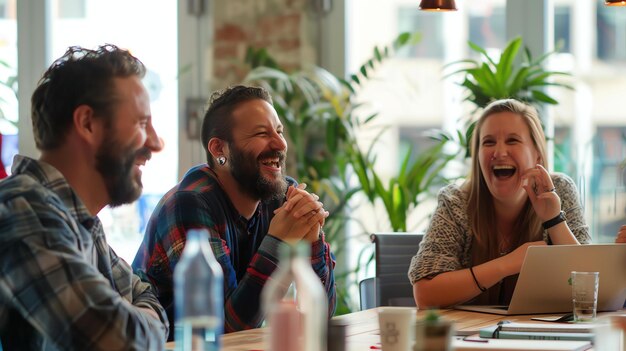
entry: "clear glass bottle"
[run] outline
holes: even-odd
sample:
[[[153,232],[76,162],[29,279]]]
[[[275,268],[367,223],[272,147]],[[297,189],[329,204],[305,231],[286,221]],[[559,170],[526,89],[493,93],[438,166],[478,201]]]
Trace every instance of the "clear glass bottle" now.
[[[174,271],[175,331],[176,350],[181,351],[217,351],[221,348],[219,338],[222,334],[224,320],[223,309],[224,302],[223,295],[223,272],[221,266],[216,260],[209,243],[209,233],[205,230],[198,230],[192,229],[187,232],[186,244],[181,257]]]
[[[310,256],[310,243],[300,242],[294,245],[283,245],[281,248],[279,266],[267,283],[262,292],[262,302],[269,328],[267,343],[267,351],[326,351],[326,340],[328,309],[327,297],[320,279],[312,270]]]

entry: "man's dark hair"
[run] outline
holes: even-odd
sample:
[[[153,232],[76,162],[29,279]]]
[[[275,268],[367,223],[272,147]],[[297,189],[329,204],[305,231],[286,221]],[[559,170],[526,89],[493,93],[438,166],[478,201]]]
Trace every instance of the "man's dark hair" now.
[[[209,106],[204,116],[202,127],[202,135],[201,135],[203,147],[206,152],[208,164],[212,167],[214,166],[214,161],[208,149],[208,143],[210,139],[216,137],[224,140],[228,142],[232,142],[232,120],[231,115],[236,106],[243,102],[251,100],[260,99],[272,104],[272,100],[270,95],[265,89],[258,87],[253,87],[240,85],[236,85],[223,90],[214,92],[209,101]]]
[[[109,43],[99,47],[95,51],[76,46],[69,47],[65,54],[51,65],[40,80],[31,98],[32,108],[32,120],[34,136],[37,148],[41,150],[51,150],[57,148],[63,143],[72,123],[74,110],[81,105],[89,105],[94,111],[94,116],[108,118],[112,116],[117,99],[114,92],[114,78],[124,78],[133,76],[144,77],[146,70],[142,62],[127,51]]]

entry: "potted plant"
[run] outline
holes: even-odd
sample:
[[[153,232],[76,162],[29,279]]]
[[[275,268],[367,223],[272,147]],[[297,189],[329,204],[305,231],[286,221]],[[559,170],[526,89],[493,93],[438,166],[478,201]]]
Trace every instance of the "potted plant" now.
[[[445,68],[455,68],[452,72],[446,74],[445,77],[461,76],[461,80],[458,84],[468,90],[464,100],[473,103],[476,112],[495,100],[507,98],[513,98],[533,105],[539,109],[545,104],[554,105],[559,104],[557,100],[542,89],[551,86],[569,89],[574,89],[569,83],[552,80],[557,77],[571,77],[570,73],[559,71],[554,71],[544,68],[545,61],[557,51],[548,52],[535,59],[528,48],[524,48],[522,57],[518,57],[523,43],[519,36],[509,42],[498,58],[491,57],[484,48],[470,41],[468,46],[480,55],[480,60],[466,59],[457,61],[447,64]],[[454,140],[466,150],[465,157],[469,157],[469,141],[473,132],[475,122],[470,122],[464,130],[460,130],[454,133],[439,132],[438,138],[442,140]]]
[[[448,351],[452,349],[453,327],[453,323],[440,317],[438,313],[434,310],[429,310],[424,318],[416,322],[415,329],[415,343],[412,351]]]
[[[465,97],[465,101],[470,101],[478,108],[484,107],[492,101],[497,99],[512,98],[532,104],[539,105],[544,103],[555,105],[559,103],[541,89],[548,86],[555,86],[573,89],[572,85],[562,82],[553,82],[553,78],[559,76],[572,76],[568,72],[546,70],[543,66],[547,58],[557,52],[553,51],[534,59],[528,48],[524,49],[522,59],[518,57],[523,40],[519,37],[510,41],[502,52],[497,61],[488,55],[485,49],[470,41],[469,45],[472,50],[480,54],[480,60],[466,59],[449,63],[446,67],[462,67],[446,75],[446,77],[462,74],[463,81],[459,84],[467,89],[469,94]]]

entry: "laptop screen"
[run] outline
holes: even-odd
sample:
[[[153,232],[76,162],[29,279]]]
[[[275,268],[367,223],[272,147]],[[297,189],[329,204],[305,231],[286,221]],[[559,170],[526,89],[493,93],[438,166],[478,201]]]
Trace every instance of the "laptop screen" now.
[[[572,311],[572,295],[569,278],[572,271],[578,271],[599,272],[598,311],[610,311],[622,309],[626,297],[626,244],[598,244],[596,245],[558,245],[529,247],[509,306],[470,306],[462,305],[454,307],[459,309],[499,314],[522,314],[563,313]]]

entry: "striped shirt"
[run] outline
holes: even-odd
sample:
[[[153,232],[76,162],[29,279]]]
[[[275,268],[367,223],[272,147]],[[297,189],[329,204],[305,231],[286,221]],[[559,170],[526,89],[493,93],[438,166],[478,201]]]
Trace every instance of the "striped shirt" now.
[[[264,319],[260,306],[260,294],[267,280],[277,267],[279,246],[285,245],[282,240],[267,234],[274,210],[280,207],[286,199],[261,201],[254,215],[248,220],[239,214],[207,165],[203,164],[190,169],[179,184],[169,191],[157,205],[148,224],[145,236],[132,265],[136,273],[152,282],[157,290],[159,299],[165,308],[173,326],[173,271],[183,251],[187,230],[193,228],[207,228],[210,234],[209,240],[214,253],[224,272],[225,333],[259,327]],[[329,316],[335,311],[335,285],[333,271],[335,262],[329,246],[323,237],[311,246],[311,266],[323,283],[327,292],[329,303]],[[286,177],[289,185],[296,184],[292,178]]]
[[[12,176],[0,182],[0,278],[0,338],[3,350],[163,350],[168,328],[168,321],[149,284],[141,281],[132,271],[129,265],[117,256],[107,243],[98,217],[91,215],[60,172],[48,164],[21,156],[15,156]],[[140,312],[139,307],[153,310],[161,317],[160,321],[144,312]]]

